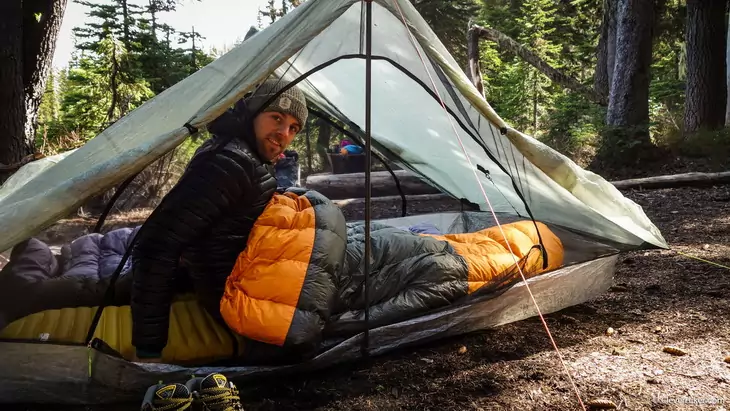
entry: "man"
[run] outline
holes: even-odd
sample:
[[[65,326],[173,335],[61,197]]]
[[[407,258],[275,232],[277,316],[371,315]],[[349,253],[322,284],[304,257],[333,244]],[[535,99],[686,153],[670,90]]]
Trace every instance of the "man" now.
[[[277,183],[270,169],[271,165],[293,140],[305,123],[308,115],[305,98],[302,92],[293,86],[272,100],[287,84],[284,80],[270,79],[258,87],[251,96],[245,98],[208,128],[214,136],[197,151],[180,180],[151,215],[140,230],[132,256],[133,278],[131,309],[133,322],[132,343],[136,349],[136,361],[159,362],[168,337],[169,313],[180,270],[184,270],[201,304],[215,318],[220,319],[219,306],[226,280],[232,269],[238,255],[245,247],[252,226],[276,191]]]

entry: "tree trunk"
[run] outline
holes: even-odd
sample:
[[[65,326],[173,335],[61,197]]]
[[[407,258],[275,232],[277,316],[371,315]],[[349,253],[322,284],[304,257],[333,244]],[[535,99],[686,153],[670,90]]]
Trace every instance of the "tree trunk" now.
[[[610,97],[610,88],[613,83],[613,79],[616,61],[616,56],[617,24],[618,12],[617,8],[618,0],[607,0],[607,6],[609,11],[608,18],[608,26],[606,46],[607,48],[607,55],[606,60],[608,84],[607,93],[607,102]]]
[[[687,70],[685,112],[685,132],[692,133],[702,129],[715,130],[723,127],[725,118],[726,96],[727,92],[725,80],[725,54],[726,50],[725,29],[725,22],[726,0],[687,0],[686,40],[687,48]]]
[[[726,49],[726,96],[730,96],[730,21],[728,21],[727,24]],[[730,128],[730,98],[726,98],[726,109],[725,126]]]
[[[157,22],[156,15],[159,10],[157,5],[152,1],[154,0],[149,0],[148,12],[150,13],[151,19],[150,17],[151,23],[150,29],[152,36],[152,40],[155,44],[157,41],[156,34],[157,26]]]
[[[651,143],[649,132],[649,93],[653,35],[655,24],[655,14],[654,1],[642,0],[616,0],[616,31],[615,42],[611,40],[611,24],[609,23],[606,58],[610,61],[611,45],[615,43],[615,63],[608,65],[608,76],[611,80],[609,92],[609,100],[606,117],[606,126],[601,133],[601,145],[591,165],[594,169],[615,168],[634,166],[641,161],[653,161],[660,152]]]
[[[23,157],[33,152],[26,146],[24,126],[25,112],[25,105],[22,75],[23,68],[22,59],[22,7],[19,1],[1,2],[0,9],[0,165],[10,166],[21,161]],[[0,183],[7,179],[8,174],[0,171]]]
[[[618,13],[617,24],[615,68],[611,85],[607,117],[606,121],[608,125],[626,128],[644,128],[648,126],[649,118],[649,98],[650,68],[652,56],[652,37],[654,16],[654,7],[653,2],[644,0],[619,0],[617,6]],[[643,138],[648,142],[648,133],[641,133],[636,137]]]
[[[597,46],[596,55],[596,68],[594,74],[594,89],[596,93],[603,98],[607,99],[609,95],[609,86],[607,58],[608,52],[607,40],[608,34],[608,11],[605,5],[611,0],[606,0],[604,3],[603,19],[601,24],[599,41]]]
[[[601,105],[605,105],[606,101],[601,99],[592,88],[584,86],[576,79],[554,68],[534,53],[510,37],[494,29],[473,25],[470,30],[473,30],[482,38],[498,43],[499,47],[505,50],[515,54],[547,76],[550,80],[563,87],[574,91],[581,94],[589,100]]]
[[[313,172],[312,167],[312,152],[311,147],[310,132],[311,128],[310,125],[310,121],[308,120],[305,125],[305,131],[306,153],[307,175],[311,174]]]
[[[116,39],[112,39],[113,42],[112,47],[112,55],[110,71],[111,72],[110,81],[110,85],[109,85],[112,96],[110,105],[108,109],[107,116],[107,123],[110,124],[117,120],[115,116],[116,107],[119,99],[118,92],[118,83],[117,78],[119,71],[119,66],[117,58],[117,46]]]
[[[533,87],[533,108],[532,106],[533,112],[533,134],[537,134],[538,130],[538,96],[539,92],[538,87],[538,74],[534,72]]]
[[[192,28],[192,50],[191,55],[192,53],[191,63],[193,71],[198,69],[196,59],[196,46],[195,41],[196,33],[193,25]]]
[[[485,96],[484,87],[479,62],[480,58],[479,47],[479,36],[477,32],[473,27],[472,21],[470,21],[467,31],[467,55],[469,71],[468,72],[472,82],[482,96]]]
[[[131,44],[130,25],[132,24],[130,18],[128,5],[126,0],[121,0],[123,21],[122,23],[123,27],[123,34],[124,38],[123,41],[125,48],[128,52],[131,51]]]
[[[594,89],[596,93],[603,100],[608,101],[610,93],[610,88],[615,61],[616,37],[616,15],[615,4],[616,0],[604,0],[603,17],[601,28],[601,32],[597,49],[597,63],[594,78]]]
[[[0,183],[9,177],[8,171],[14,171],[34,153],[34,137],[37,124],[38,111],[54,53],[56,41],[68,0],[27,0],[22,3],[18,1],[4,1],[0,7],[0,163],[4,165],[0,174]]]
[[[25,131],[28,144],[32,150],[37,122],[38,111],[45,88],[46,81],[51,67],[57,39],[67,4],[67,0],[37,0],[31,1],[25,0],[23,10],[23,77],[26,106],[25,111]],[[40,14],[40,18],[36,19],[36,14]]]

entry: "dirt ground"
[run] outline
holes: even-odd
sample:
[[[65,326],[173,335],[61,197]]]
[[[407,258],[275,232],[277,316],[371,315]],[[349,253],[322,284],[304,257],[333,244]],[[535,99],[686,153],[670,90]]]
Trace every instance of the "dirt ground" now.
[[[680,255],[678,251],[730,267],[730,186],[712,188],[629,191],[624,193],[643,207],[671,245],[673,251],[646,251],[622,254],[612,290],[583,304],[546,316],[546,321],[587,410],[589,402],[600,398],[623,410],[730,410],[730,270]],[[575,392],[540,320],[535,318],[495,329],[453,338],[359,362],[338,366],[316,373],[283,379],[279,378],[241,386],[245,410],[582,410]],[[94,226],[94,220],[78,218],[65,221],[44,233],[46,239],[56,241]],[[454,203],[416,204],[409,204],[411,214],[459,208]],[[141,212],[128,218],[111,219],[109,228],[140,223],[147,213]],[[373,218],[399,215],[400,203],[373,209]],[[675,355],[662,351],[665,346],[679,347],[686,355]],[[349,218],[361,218],[361,210],[345,209]],[[19,407],[14,409],[67,409],[59,407]],[[138,409],[138,403],[112,409]]]

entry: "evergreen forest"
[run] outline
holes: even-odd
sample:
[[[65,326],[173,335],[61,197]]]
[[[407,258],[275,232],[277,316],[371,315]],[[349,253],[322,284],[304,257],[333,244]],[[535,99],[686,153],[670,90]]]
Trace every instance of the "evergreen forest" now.
[[[531,135],[575,160],[581,165],[610,177],[661,173],[667,169],[687,167],[688,162],[699,171],[721,166],[729,152],[726,125],[730,118],[727,97],[726,65],[727,1],[658,0],[643,2],[627,0],[411,0],[500,116],[517,129]],[[136,107],[222,55],[226,50],[208,46],[205,35],[192,27],[174,27],[161,23],[160,16],[174,13],[183,3],[176,0],[67,0],[83,4],[88,12],[84,24],[73,29],[77,45],[68,67],[49,69],[46,80],[25,83],[26,100],[36,95],[37,104],[27,104],[15,124],[23,130],[24,144],[11,143],[12,124],[5,125],[0,144],[11,149],[0,155],[0,164],[14,164],[29,156],[47,156],[78,147]],[[305,155],[303,174],[326,171],[325,148],[338,138],[337,130],[314,118],[292,147]],[[257,15],[259,30],[299,5],[300,0],[271,0]],[[200,139],[180,149],[189,156]],[[244,30],[231,47],[244,39]],[[66,0],[46,2],[65,5]]]

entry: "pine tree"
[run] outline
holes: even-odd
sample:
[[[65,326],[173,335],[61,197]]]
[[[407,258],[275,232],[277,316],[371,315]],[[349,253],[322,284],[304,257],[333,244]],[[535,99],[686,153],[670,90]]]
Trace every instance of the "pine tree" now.
[[[90,138],[149,98],[154,96],[145,80],[129,82],[127,77],[119,75],[119,67],[124,65],[131,56],[124,47],[122,41],[116,39],[110,34],[95,45],[96,54],[83,54],[72,62],[67,81],[66,89],[62,104],[63,120],[68,129],[75,130],[80,134]]]
[[[727,0],[687,0],[687,29],[686,33],[687,55],[687,72],[685,114],[685,132],[690,133],[702,130],[717,130],[724,127],[725,119],[725,107],[727,96],[727,90],[725,82],[726,70],[725,64],[726,50],[726,44]]]
[[[201,41],[205,39],[201,34],[195,31],[195,27],[194,26],[190,32],[179,32],[178,35],[179,40],[178,41],[179,44],[189,44],[190,48],[179,49],[188,54],[187,60],[189,69],[188,72],[190,74],[209,63],[212,60],[201,51],[200,46]]]
[[[556,9],[554,0],[524,0],[521,8],[522,16],[517,19],[517,24],[522,27],[522,31],[518,38],[521,43],[526,45],[534,53],[553,67],[560,68],[560,63],[558,59],[560,46],[553,44],[548,38],[554,34],[555,13]],[[545,108],[552,104],[551,88],[552,84],[550,80],[535,68],[527,63],[520,61],[521,71],[525,76],[524,83],[524,95],[530,101],[529,110],[531,116],[529,129],[535,136],[541,132],[539,120],[545,112]]]
[[[431,27],[444,45],[454,57],[461,67],[466,67],[466,38],[467,22],[478,14],[479,8],[477,3],[473,0],[411,0],[411,2],[419,13]]]
[[[50,70],[44,92],[38,112],[38,125],[36,129],[36,147],[41,147],[44,138],[54,131],[52,129],[59,118],[60,106],[59,95],[56,82],[56,76],[54,70]]]

